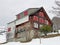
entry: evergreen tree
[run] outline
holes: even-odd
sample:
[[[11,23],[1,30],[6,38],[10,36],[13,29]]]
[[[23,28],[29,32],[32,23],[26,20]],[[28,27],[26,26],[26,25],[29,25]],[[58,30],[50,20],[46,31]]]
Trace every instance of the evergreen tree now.
[[[46,37],[47,35],[47,33],[51,32],[51,28],[52,30],[51,26],[47,25],[45,25],[40,28],[40,32],[44,33],[45,35]]]

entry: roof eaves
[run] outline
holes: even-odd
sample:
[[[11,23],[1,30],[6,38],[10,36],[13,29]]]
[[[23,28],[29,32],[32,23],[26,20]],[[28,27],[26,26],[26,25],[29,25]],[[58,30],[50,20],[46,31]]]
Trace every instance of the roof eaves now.
[[[15,19],[15,20],[8,23],[6,24],[9,24],[16,21],[18,19]]]

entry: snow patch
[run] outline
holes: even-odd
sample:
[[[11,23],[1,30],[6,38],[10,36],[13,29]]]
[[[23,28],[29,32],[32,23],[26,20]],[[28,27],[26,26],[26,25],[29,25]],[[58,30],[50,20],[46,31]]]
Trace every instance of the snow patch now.
[[[41,42],[40,44],[40,39],[34,39],[30,42],[25,43],[15,42],[10,42],[6,44],[1,44],[4,45],[60,45],[60,36],[52,38],[41,38]]]

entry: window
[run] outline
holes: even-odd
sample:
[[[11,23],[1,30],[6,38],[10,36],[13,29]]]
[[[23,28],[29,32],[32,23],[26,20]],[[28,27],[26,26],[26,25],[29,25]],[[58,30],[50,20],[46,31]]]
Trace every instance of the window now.
[[[45,24],[49,25],[48,24],[48,21],[46,20],[45,19]]]
[[[38,23],[34,23],[34,28],[38,28]]]
[[[33,19],[34,21],[38,21],[38,17],[36,16],[34,16]]]
[[[39,12],[39,16],[44,17],[44,13],[43,12]]]
[[[41,23],[42,22],[42,18],[39,18],[39,22]]]
[[[8,28],[8,32],[12,31],[11,30],[11,28]]]
[[[17,17],[17,19],[20,19],[20,14],[18,14]]]
[[[39,22],[41,23],[45,23],[45,20],[43,18],[39,18]]]
[[[27,16],[28,15],[28,11],[24,11],[24,16]]]

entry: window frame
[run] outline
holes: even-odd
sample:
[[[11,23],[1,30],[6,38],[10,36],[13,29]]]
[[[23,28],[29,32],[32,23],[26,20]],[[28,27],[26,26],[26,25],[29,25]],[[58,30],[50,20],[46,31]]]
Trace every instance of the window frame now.
[[[38,28],[38,23],[34,22],[33,26],[34,28]]]

